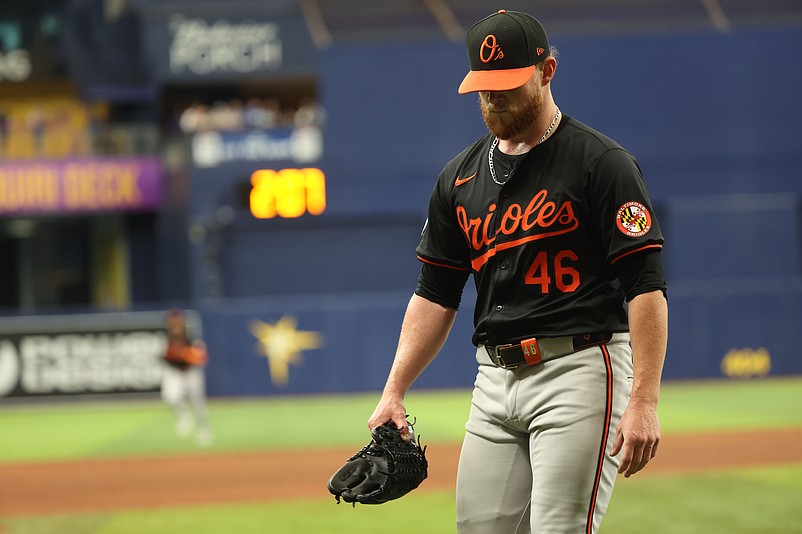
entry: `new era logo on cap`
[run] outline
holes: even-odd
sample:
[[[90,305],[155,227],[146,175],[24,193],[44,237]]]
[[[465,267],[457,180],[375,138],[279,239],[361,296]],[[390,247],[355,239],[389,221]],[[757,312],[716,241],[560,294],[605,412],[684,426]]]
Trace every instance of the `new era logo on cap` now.
[[[545,31],[539,21],[527,14],[519,12],[501,10],[475,23],[466,36],[466,43],[471,70],[465,78],[459,88],[461,94],[478,91],[498,91],[514,89],[526,83],[534,71],[534,66],[548,56],[549,44]]]

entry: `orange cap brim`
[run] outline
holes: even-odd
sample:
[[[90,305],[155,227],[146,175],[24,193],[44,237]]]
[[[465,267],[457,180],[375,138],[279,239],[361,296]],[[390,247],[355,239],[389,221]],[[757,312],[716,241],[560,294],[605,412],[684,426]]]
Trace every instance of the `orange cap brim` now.
[[[512,69],[486,70],[473,70],[468,73],[463,80],[458,89],[459,94],[482,91],[503,91],[515,89],[523,85],[530,79],[533,74],[535,69],[535,64],[527,67]]]

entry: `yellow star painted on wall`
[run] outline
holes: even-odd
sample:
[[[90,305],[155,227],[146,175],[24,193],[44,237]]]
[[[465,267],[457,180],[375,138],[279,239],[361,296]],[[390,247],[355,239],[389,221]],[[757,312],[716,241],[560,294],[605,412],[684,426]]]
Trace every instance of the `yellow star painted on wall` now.
[[[285,386],[288,382],[290,364],[297,365],[302,361],[302,351],[320,348],[323,343],[323,336],[316,332],[297,330],[297,319],[285,314],[275,325],[256,320],[252,321],[249,330],[259,340],[260,351],[268,360],[271,379],[274,385]]]

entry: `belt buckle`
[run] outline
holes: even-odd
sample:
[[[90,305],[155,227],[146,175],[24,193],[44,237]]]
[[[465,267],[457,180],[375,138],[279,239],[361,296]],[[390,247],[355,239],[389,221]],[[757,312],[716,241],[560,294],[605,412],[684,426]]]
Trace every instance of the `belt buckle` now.
[[[505,369],[513,369],[517,368],[521,364],[516,364],[512,365],[506,364],[503,359],[500,352],[503,349],[508,349],[519,344],[505,344],[492,347],[485,347],[488,353],[495,364],[499,367]]]
[[[542,356],[539,345],[536,338],[524,339],[520,344],[526,363],[531,366],[540,363],[542,360]]]

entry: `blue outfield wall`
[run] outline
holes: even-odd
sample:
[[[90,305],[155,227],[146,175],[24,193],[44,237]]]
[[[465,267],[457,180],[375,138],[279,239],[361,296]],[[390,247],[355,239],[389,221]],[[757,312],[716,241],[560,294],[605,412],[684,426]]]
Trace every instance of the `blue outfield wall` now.
[[[802,279],[785,277],[758,281],[746,280],[739,289],[710,281],[693,283],[676,284],[670,300],[670,340],[664,375],[668,379],[719,378],[745,379],[769,376],[802,374]]]
[[[224,306],[203,308],[204,330],[210,353],[210,363],[207,369],[207,386],[210,395],[221,396],[380,391],[389,372],[409,292],[366,294],[348,297],[328,296],[276,299],[272,301],[230,302]],[[802,374],[802,327],[802,279],[765,279],[761,284],[748,283],[739,288],[729,284],[716,285],[708,282],[676,284],[670,296],[670,339],[664,374],[665,380],[705,378],[747,379],[778,375]],[[467,289],[465,303],[459,313],[450,338],[439,355],[418,380],[413,389],[454,388],[471,387],[475,376],[474,349],[470,342],[472,327],[471,287]],[[280,366],[287,370],[287,380],[284,384],[272,371],[261,341],[251,330],[257,321],[279,328],[283,318],[291,323],[284,331],[290,349]],[[292,338],[310,332],[319,334],[320,348],[294,350]]]
[[[411,292],[377,292],[350,296],[346,299],[336,295],[244,301],[202,309],[204,320],[204,333],[210,353],[210,362],[207,368],[207,388],[210,395],[248,395],[379,391],[383,386],[392,361],[404,312]],[[450,339],[439,356],[416,383],[415,388],[457,388],[472,385],[474,375],[473,349],[470,343],[471,325],[471,310],[461,310]],[[318,348],[304,349],[304,339],[314,333]],[[269,325],[270,338],[266,339],[258,336],[259,325]],[[286,370],[286,382],[282,383],[282,374]]]
[[[391,364],[404,312],[420,266],[412,257],[420,222],[414,218],[405,221],[377,220],[373,225],[352,229],[310,224],[272,234],[270,247],[260,251],[253,226],[243,239],[252,240],[241,256],[228,256],[228,262],[241,263],[239,273],[252,269],[265,275],[258,285],[246,286],[229,280],[230,289],[239,296],[201,307],[212,360],[207,372],[211,395],[247,395],[380,390]],[[675,198],[658,204],[657,209],[667,241],[664,257],[669,289],[670,340],[664,375],[666,379],[717,378],[739,379],[802,373],[802,198],[796,194],[765,193],[753,195],[712,195]],[[475,291],[470,280],[466,288],[458,318],[448,343],[415,385],[420,388],[470,387],[476,371],[470,339]],[[264,323],[270,335],[264,340],[254,333],[253,322]],[[271,297],[246,297],[248,287],[271,292]],[[313,332],[318,342],[304,345],[304,337]],[[269,360],[287,375],[283,383]],[[269,359],[268,352],[274,343],[279,345]],[[292,294],[301,286],[306,294]]]

